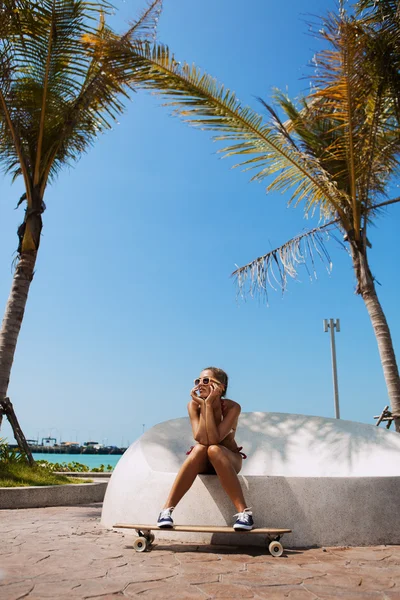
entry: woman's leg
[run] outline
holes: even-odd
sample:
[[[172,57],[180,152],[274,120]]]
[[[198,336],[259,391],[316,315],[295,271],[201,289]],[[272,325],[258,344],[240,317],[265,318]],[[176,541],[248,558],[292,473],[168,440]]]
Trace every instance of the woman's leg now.
[[[177,475],[166,502],[162,509],[175,507],[192,485],[197,475],[198,474],[205,471],[208,465],[207,446],[196,444],[181,467]]]
[[[224,489],[232,501],[238,512],[243,512],[247,506],[244,497],[243,492],[237,474],[240,470],[242,461],[242,457],[239,453],[235,453],[223,446],[217,445],[210,445],[207,452],[208,457],[213,466]]]

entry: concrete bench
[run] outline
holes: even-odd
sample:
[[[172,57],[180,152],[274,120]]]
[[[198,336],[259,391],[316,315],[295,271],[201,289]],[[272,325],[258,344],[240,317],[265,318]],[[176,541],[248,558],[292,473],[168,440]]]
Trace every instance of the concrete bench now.
[[[400,435],[374,426],[349,421],[281,413],[242,413],[236,439],[248,456],[239,475],[248,506],[252,507],[256,526],[290,528],[294,532],[286,537],[285,545],[293,547],[349,545],[400,544],[400,530],[398,526],[398,500],[400,496]],[[188,449],[193,442],[189,418],[180,418],[158,424],[141,436],[123,455],[112,474],[103,504],[102,524],[110,529],[117,522],[155,522]],[[231,525],[236,511],[223,490],[216,475],[200,475],[174,511],[175,524],[218,525]],[[174,533],[174,540],[221,543],[218,536],[208,534]],[[237,537],[233,533],[232,540],[222,539],[226,542],[250,543],[249,538]],[[252,536],[251,543],[262,543],[258,536]],[[168,538],[168,532],[162,532],[157,538]]]

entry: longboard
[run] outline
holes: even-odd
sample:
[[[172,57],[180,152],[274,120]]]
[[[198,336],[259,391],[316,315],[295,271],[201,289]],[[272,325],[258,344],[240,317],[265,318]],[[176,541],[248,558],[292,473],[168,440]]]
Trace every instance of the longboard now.
[[[264,535],[271,555],[280,557],[283,553],[283,547],[279,540],[286,533],[291,533],[292,529],[262,528],[255,528],[249,531],[243,530],[236,530],[232,527],[214,526],[176,525],[173,527],[159,527],[156,525],[132,524],[128,523],[118,523],[113,526],[119,528],[134,529],[138,536],[134,542],[134,549],[139,552],[150,550],[156,536],[150,531],[175,532],[173,531],[188,532],[211,533],[220,533],[224,534],[228,533],[238,535]]]

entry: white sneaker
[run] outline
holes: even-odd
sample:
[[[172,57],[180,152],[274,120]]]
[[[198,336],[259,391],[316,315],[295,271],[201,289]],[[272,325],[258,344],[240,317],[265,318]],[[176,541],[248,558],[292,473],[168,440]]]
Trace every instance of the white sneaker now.
[[[174,507],[169,507],[171,508],[163,509],[160,513],[157,523],[158,527],[163,528],[169,527],[173,527],[175,525],[171,516],[172,512],[174,509]]]

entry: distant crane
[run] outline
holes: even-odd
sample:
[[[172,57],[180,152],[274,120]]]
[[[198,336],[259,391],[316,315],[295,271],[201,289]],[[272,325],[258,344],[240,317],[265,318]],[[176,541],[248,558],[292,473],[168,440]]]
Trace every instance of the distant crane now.
[[[48,437],[44,437],[46,438],[42,438],[42,446],[45,446],[46,444],[54,446],[57,442],[57,440],[56,438]],[[53,442],[52,444],[50,443]]]

